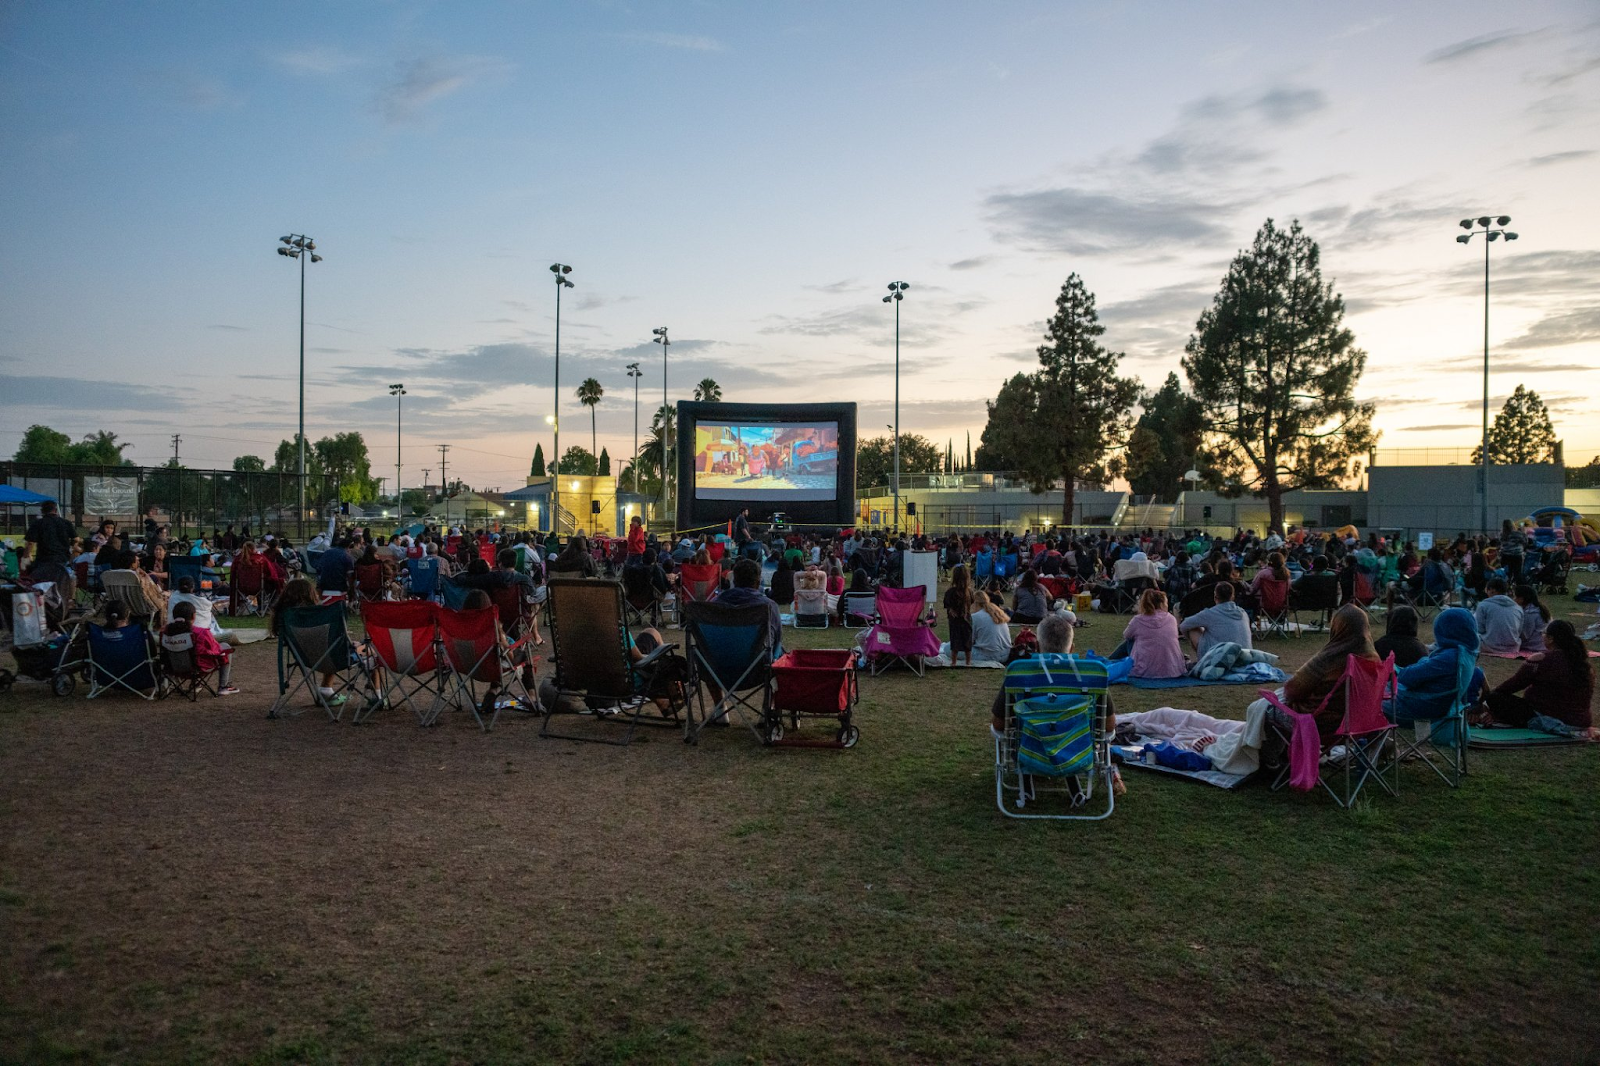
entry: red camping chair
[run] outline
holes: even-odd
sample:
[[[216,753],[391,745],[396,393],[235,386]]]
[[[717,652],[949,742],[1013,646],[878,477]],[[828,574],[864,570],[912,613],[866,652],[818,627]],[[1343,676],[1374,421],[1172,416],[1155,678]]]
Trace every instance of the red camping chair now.
[[[707,546],[708,555],[713,563],[720,563],[725,555],[726,549],[725,543],[721,541],[711,541]]]
[[[248,563],[240,556],[236,556],[230,568],[230,595],[229,612],[233,615],[251,614],[266,615],[270,609],[277,590],[281,588],[282,582],[272,580],[266,559],[258,555]]]
[[[681,565],[676,595],[676,612],[679,625],[683,623],[683,604],[690,602],[708,602],[720,587],[722,572],[720,565],[714,562],[706,565],[687,563]]]
[[[499,623],[502,629],[511,640],[515,641],[528,631],[528,623],[532,613],[532,604],[526,602],[522,595],[520,586],[515,584],[487,589],[488,594],[496,610]]]
[[[1375,780],[1389,795],[1397,795],[1399,761],[1396,746],[1390,743],[1396,727],[1383,713],[1383,702],[1394,697],[1397,687],[1393,653],[1380,663],[1349,655],[1343,675],[1318,707],[1318,714],[1335,698],[1343,694],[1346,709],[1338,727],[1332,735],[1319,739],[1319,766],[1314,780],[1291,780],[1291,759],[1271,785],[1277,791],[1287,783],[1307,792],[1320,783],[1341,807],[1350,808],[1367,780]],[[1336,790],[1325,775],[1328,768],[1320,763],[1338,748],[1344,753],[1335,761],[1342,764],[1343,791]],[[1262,689],[1259,694],[1292,718],[1315,718],[1287,708],[1274,690]],[[1292,751],[1293,738],[1269,720],[1268,724]],[[1393,784],[1387,777],[1393,773]]]
[[[919,585],[908,588],[880,587],[876,593],[877,623],[865,634],[864,641],[870,673],[875,676],[897,663],[905,666],[921,677],[924,672],[923,657],[939,655],[940,643],[925,610],[925,586]]]
[[[395,694],[416,716],[420,725],[430,725],[445,682],[441,667],[436,604],[427,600],[365,602],[361,608],[362,619],[375,663],[383,671],[378,680],[379,697],[367,712],[367,717],[379,706],[393,707]],[[432,693],[428,706],[420,707],[412,699],[424,692]],[[362,721],[359,712],[355,720]]]
[[[1259,603],[1256,621],[1257,627],[1263,635],[1275,634],[1288,637],[1293,631],[1289,625],[1289,605],[1290,583],[1286,580],[1280,580],[1269,577],[1259,583]]]
[[[435,722],[445,706],[470,710],[484,732],[492,729],[504,704],[525,713],[539,713],[539,703],[527,688],[537,661],[531,653],[530,638],[508,642],[500,626],[496,607],[462,611],[440,610],[437,617],[450,676],[435,703],[429,722]]]
[[[1041,576],[1038,583],[1045,588],[1052,601],[1068,599],[1074,593],[1073,583],[1066,578],[1054,576]]]
[[[858,699],[858,687],[853,653],[848,649],[801,649],[790,650],[773,662],[771,672],[776,684],[773,697],[773,709],[780,714],[787,712],[793,727],[798,730],[800,717],[826,717],[838,720],[838,730],[833,741],[803,739],[791,735],[774,742],[778,745],[832,747],[853,747],[859,738],[859,731],[852,721],[854,708]]]
[[[384,579],[383,567],[381,563],[374,563],[355,566],[355,583],[358,602],[363,605],[385,600],[387,592],[387,585]]]

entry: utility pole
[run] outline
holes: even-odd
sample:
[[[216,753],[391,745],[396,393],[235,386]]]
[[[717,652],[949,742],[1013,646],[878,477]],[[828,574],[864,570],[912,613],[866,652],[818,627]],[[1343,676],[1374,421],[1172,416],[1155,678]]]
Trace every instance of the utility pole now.
[[[446,471],[447,452],[451,446],[447,444],[437,446],[441,456],[440,468],[441,472],[441,493],[445,507],[445,525],[448,526],[450,516],[448,486]]]
[[[171,438],[174,452],[173,457],[173,466],[179,465],[179,446],[181,442],[181,435],[177,434],[173,434]]]

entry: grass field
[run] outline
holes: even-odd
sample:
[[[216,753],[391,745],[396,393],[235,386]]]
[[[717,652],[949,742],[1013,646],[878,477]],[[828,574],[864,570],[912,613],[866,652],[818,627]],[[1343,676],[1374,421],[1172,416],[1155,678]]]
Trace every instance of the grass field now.
[[[996,813],[986,716],[999,671],[958,670],[862,679],[861,743],[854,751],[762,750],[745,729],[713,730],[697,749],[656,731],[626,750],[537,739],[536,722],[506,719],[488,736],[458,713],[431,731],[392,711],[359,729],[313,714],[269,722],[274,645],[244,647],[235,667],[244,694],[215,702],[58,699],[22,683],[0,705],[0,1061],[35,1063],[893,1062],[1572,1063],[1600,1060],[1600,945],[1595,912],[1600,880],[1600,753],[1590,747],[1477,754],[1459,792],[1407,766],[1401,792],[1342,812],[1323,796],[1217,789],[1131,769],[1114,818],[1099,824],[1020,824]],[[1252,688],[1117,689],[1119,711],[1174,705],[1240,718]],[[1095,615],[1078,644],[1108,651],[1124,619]],[[1321,642],[1271,640],[1291,670]],[[787,633],[789,644],[842,645],[851,633]],[[1553,609],[1578,621],[1593,609],[1558,599]],[[1492,681],[1514,665],[1488,660]]]

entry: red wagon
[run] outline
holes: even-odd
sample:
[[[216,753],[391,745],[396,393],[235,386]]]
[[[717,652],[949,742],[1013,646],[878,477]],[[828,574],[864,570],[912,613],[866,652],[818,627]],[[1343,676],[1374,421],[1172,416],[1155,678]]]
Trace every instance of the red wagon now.
[[[800,717],[829,717],[838,719],[839,728],[834,740],[806,740],[794,737],[775,743],[798,746],[853,747],[859,738],[859,731],[851,719],[859,695],[852,651],[845,649],[796,649],[787,652],[772,663],[771,671],[775,682],[773,712],[780,718],[787,712],[792,726],[798,730]]]

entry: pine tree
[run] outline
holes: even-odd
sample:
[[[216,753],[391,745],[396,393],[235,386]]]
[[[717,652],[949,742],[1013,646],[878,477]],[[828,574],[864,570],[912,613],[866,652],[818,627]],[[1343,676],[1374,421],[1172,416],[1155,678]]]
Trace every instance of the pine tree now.
[[[1319,248],[1295,221],[1286,232],[1268,220],[1256,235],[1253,247],[1236,255],[1211,306],[1200,316],[1182,362],[1194,396],[1203,405],[1209,449],[1225,491],[1248,492],[1267,498],[1271,527],[1284,528],[1283,494],[1293,489],[1333,487],[1354,471],[1353,459],[1369,449],[1377,438],[1371,426],[1374,404],[1356,402],[1353,393],[1366,364],[1366,353],[1354,346],[1353,333],[1343,326],[1344,302],[1321,277]]]
[[[538,443],[533,457],[530,472],[530,477],[541,477],[546,476],[545,460],[542,448],[542,443]]]
[[[599,459],[599,476],[609,476],[611,472],[611,463],[607,449],[602,448]]]
[[[963,471],[971,471],[973,464],[973,460],[970,429],[966,433],[966,453],[963,467]]]
[[[1185,393],[1176,373],[1169,373],[1161,389],[1145,395],[1141,401],[1143,410],[1129,439],[1124,471],[1133,493],[1143,496],[1173,496],[1180,491],[1183,476],[1196,461],[1204,436],[1204,418],[1200,403]]]
[[[1489,461],[1491,465],[1515,465],[1553,462],[1556,442],[1555,431],[1547,410],[1538,394],[1518,384],[1493,421],[1488,435]],[[1481,463],[1482,445],[1473,449],[1472,463]]]

